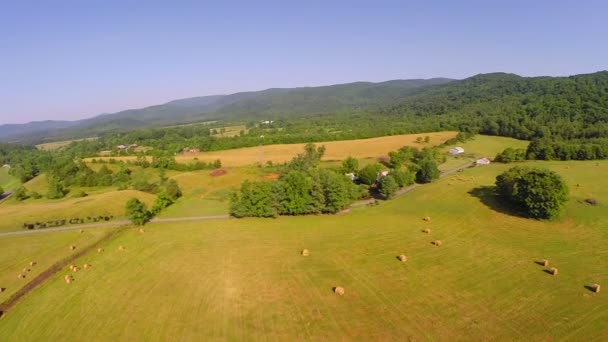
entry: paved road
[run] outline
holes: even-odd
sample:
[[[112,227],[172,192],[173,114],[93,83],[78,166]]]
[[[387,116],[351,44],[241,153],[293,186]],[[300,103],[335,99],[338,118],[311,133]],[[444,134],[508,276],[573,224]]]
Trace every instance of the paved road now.
[[[61,227],[32,230],[25,230],[0,233],[0,237],[17,236],[22,235],[44,233],[87,229],[125,225],[130,224],[130,221],[126,220],[98,223],[74,225]],[[230,215],[211,215],[209,216],[179,217],[177,218],[155,218],[150,221],[149,224],[159,223],[174,222],[200,221],[205,220],[217,220],[230,218]],[[442,178],[451,175],[472,165],[471,162],[450,170],[444,172],[439,176]],[[425,184],[413,184],[398,191],[395,196],[400,196],[411,191],[416,188]],[[366,205],[375,201],[375,199],[369,199],[371,200],[360,201],[352,204],[351,207],[357,207]]]

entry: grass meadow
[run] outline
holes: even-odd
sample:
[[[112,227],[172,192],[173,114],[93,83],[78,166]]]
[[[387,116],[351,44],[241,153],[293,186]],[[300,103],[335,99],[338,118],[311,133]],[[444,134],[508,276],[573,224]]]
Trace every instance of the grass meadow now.
[[[526,219],[513,215],[493,199],[489,189],[497,174],[514,165],[493,164],[457,173],[375,207],[354,208],[349,214],[268,219],[235,219],[179,223],[150,224],[143,233],[131,228],[105,246],[105,252],[83,256],[76,264],[91,263],[93,267],[74,274],[75,281],[68,285],[62,281],[67,269],[32,293],[0,319],[0,335],[7,341],[70,340],[303,340],[572,340],[606,340],[608,336],[608,298],[604,292],[594,293],[584,287],[595,283],[608,285],[608,215],[606,211],[608,162],[530,162],[524,164],[545,167],[559,172],[570,186],[571,197],[561,218],[551,222]],[[551,276],[536,261],[547,258],[560,274]],[[346,288],[344,296],[336,296],[331,289],[337,285]],[[588,197],[599,199],[597,207],[582,203]],[[27,237],[47,241],[51,233]],[[402,253],[409,259],[403,264],[395,258]],[[304,247],[311,251],[307,258],[299,254]],[[431,244],[435,239],[444,242],[440,247]],[[420,232],[427,227],[432,229],[430,235]]]

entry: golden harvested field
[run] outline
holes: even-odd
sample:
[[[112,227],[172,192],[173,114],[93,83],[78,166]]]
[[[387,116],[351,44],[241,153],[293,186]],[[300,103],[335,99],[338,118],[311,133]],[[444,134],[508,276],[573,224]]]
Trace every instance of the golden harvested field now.
[[[365,139],[324,142],[314,143],[319,146],[323,145],[327,148],[323,160],[342,160],[350,156],[357,158],[379,157],[405,146],[413,146],[420,147],[440,145],[447,140],[456,136],[457,132],[451,131],[404,135],[399,135]],[[277,144],[260,147],[252,147],[221,151],[203,152],[197,154],[181,155],[176,157],[177,161],[183,163],[191,162],[196,158],[201,161],[209,162],[220,159],[223,166],[242,166],[271,161],[275,163],[282,163],[290,160],[297,154],[302,152],[305,144]],[[430,136],[430,144],[417,143],[416,138]],[[136,157],[115,157],[116,160],[134,160]],[[100,160],[109,158],[96,158]]]

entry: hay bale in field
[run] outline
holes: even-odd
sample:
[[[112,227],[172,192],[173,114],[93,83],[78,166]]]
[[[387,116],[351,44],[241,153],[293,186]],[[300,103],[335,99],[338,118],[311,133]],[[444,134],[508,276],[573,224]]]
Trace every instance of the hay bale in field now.
[[[557,275],[558,273],[558,269],[554,267],[550,269],[549,268],[549,273],[552,275]]]
[[[25,268],[21,271],[24,273],[27,273],[31,271],[29,268]]]
[[[577,182],[576,187],[580,187],[581,185],[582,184],[578,183]]]
[[[549,265],[549,261],[545,259],[543,260],[541,260],[540,263],[542,266],[547,267]]]
[[[343,296],[345,292],[344,288],[338,286],[334,288],[334,293],[338,295]]]
[[[309,256],[310,253],[308,249],[304,249],[301,251],[301,255],[304,256]]]
[[[145,230],[142,228],[140,228],[139,231],[139,233],[143,233],[141,234],[145,233]]]
[[[24,279],[26,277],[25,274],[20,274],[22,273],[18,274],[18,278],[20,279]]]
[[[84,231],[83,229],[79,229],[81,230],[79,231],[81,234],[85,232]]]
[[[72,245],[68,248],[70,248],[70,250],[75,250],[76,248],[76,246]]]
[[[69,284],[73,281],[73,277],[68,275],[67,274],[64,278],[64,281],[68,284]]]
[[[35,261],[31,261],[30,264],[30,266],[35,266],[37,263]]]
[[[70,264],[69,267],[70,270],[73,270],[74,267],[77,267],[73,264]]]
[[[593,206],[597,205],[598,203],[598,201],[594,198],[588,198],[584,200],[584,202]]]
[[[600,292],[600,285],[598,284],[594,284],[592,285],[591,286],[591,290],[596,293]]]
[[[401,262],[406,262],[407,260],[407,256],[403,255],[399,255],[398,258]]]
[[[71,270],[74,272],[78,272],[79,270],[80,269],[76,266]]]
[[[431,221],[431,217],[429,216],[427,216],[423,218],[423,220],[429,222],[427,221]]]
[[[89,264],[85,263],[83,266],[84,269],[90,268],[92,266]]]
[[[103,252],[103,248],[98,248],[97,251],[99,253]]]
[[[125,247],[121,245],[118,247],[119,252],[120,251],[124,251],[125,249]]]
[[[436,240],[431,243],[434,244],[436,246],[440,246],[442,245],[442,241],[440,240]]]
[[[431,229],[429,228],[425,228],[427,229],[423,229],[422,232],[425,233],[429,234],[431,233]]]
[[[4,287],[0,287],[0,293],[4,292],[5,290],[6,292],[6,288]]]

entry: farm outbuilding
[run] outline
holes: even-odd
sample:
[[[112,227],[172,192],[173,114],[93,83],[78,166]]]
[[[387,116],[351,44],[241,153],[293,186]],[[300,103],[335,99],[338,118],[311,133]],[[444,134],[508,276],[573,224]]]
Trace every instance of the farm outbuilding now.
[[[464,149],[461,147],[454,147],[447,152],[452,155],[458,155],[464,153]]]
[[[486,165],[488,165],[492,162],[487,158],[482,158],[477,160],[475,161],[477,162],[475,162],[477,166]]]

